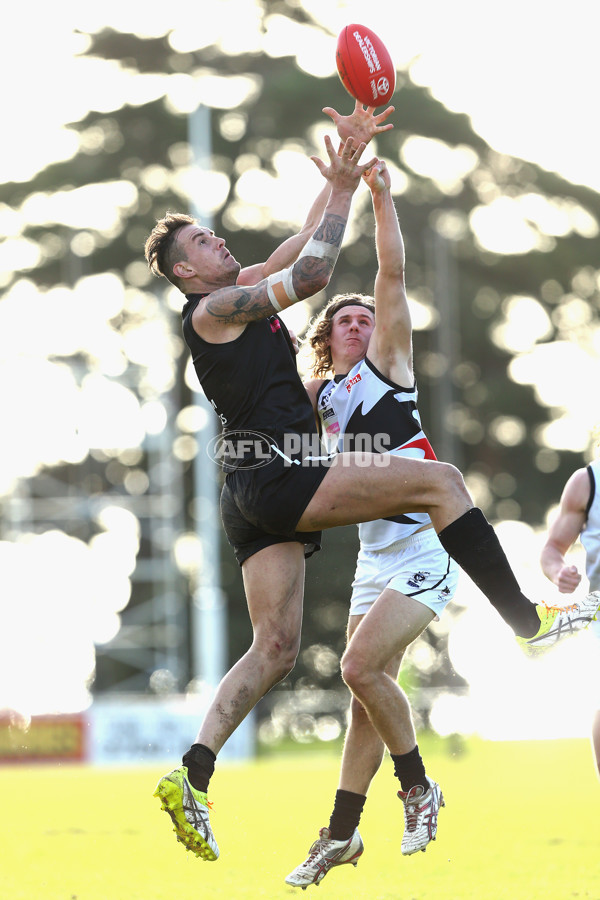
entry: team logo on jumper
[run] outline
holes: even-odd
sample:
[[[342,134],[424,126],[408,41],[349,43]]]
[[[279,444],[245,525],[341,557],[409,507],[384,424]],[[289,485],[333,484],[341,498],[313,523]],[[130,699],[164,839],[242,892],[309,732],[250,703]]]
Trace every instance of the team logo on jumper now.
[[[427,577],[430,573],[421,571],[414,573],[412,577],[408,580],[408,584],[410,587],[417,588],[421,587],[423,583]]]

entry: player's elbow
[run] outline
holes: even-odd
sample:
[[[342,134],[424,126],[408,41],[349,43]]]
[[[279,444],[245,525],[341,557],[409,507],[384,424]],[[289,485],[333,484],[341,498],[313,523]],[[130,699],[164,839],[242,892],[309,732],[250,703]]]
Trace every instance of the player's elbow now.
[[[293,278],[294,290],[299,300],[303,300],[313,296],[319,292],[327,288],[332,274],[332,267],[325,264],[323,260],[309,257],[304,257],[294,266],[293,273]]]

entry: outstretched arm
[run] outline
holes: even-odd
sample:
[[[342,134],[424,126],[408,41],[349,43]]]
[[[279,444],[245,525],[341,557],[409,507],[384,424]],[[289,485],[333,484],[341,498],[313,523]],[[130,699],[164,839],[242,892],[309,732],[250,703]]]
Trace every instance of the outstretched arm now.
[[[234,339],[249,322],[265,318],[297,301],[307,299],[327,286],[340,250],[353,196],[363,173],[378,160],[374,159],[362,166],[359,162],[365,144],[355,145],[349,138],[339,154],[335,152],[330,138],[326,136],[325,142],[329,160],[329,166],[317,157],[311,157],[331,187],[331,193],[319,226],[292,267],[270,275],[255,286],[233,286],[214,291],[194,311],[192,322],[194,328],[200,336],[211,342],[225,342]]]
[[[396,383],[406,386],[412,384],[412,327],[405,287],[405,255],[403,239],[391,191],[391,181],[389,171],[382,160],[363,176],[371,191],[376,229],[376,245],[378,268],[375,280],[375,328],[372,334],[367,355],[380,371]]]
[[[567,553],[582,531],[586,520],[586,510],[590,494],[590,482],[587,470],[583,468],[576,471],[567,482],[562,493],[558,515],[551,526],[541,554],[541,566],[544,573],[558,588],[561,593],[572,593],[580,583],[581,577],[576,566],[568,564],[565,558]]]
[[[247,267],[241,270],[237,280],[237,285],[254,285],[269,275],[292,265],[297,259],[320,222],[330,195],[331,188],[328,182],[322,189],[310,209],[306,220],[300,231],[283,242],[269,257],[265,262]],[[324,108],[323,112],[330,116],[336,126],[340,139],[345,142],[352,137],[356,146],[361,143],[368,144],[373,137],[394,127],[392,123],[383,124],[395,109],[392,105],[376,116],[374,107],[366,107],[357,100],[351,115],[343,116],[331,107]]]
[[[330,196],[331,190],[330,183],[326,183],[312,205],[305,222],[300,231],[285,240],[268,258],[265,262],[253,265],[242,269],[237,280],[237,285],[253,285],[270,275],[292,265],[297,259],[320,222]]]

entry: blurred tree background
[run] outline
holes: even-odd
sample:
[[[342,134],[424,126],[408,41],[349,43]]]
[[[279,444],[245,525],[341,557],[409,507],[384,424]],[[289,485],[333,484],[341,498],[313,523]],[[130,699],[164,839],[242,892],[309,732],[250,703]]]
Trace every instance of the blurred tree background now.
[[[195,537],[194,463],[202,421],[194,407],[188,355],[180,335],[181,296],[149,275],[143,259],[143,240],[166,209],[189,210],[194,199],[211,212],[213,227],[244,266],[265,259],[277,243],[299,227],[312,199],[307,193],[293,194],[296,166],[316,194],[320,185],[307,156],[324,154],[322,134],[333,129],[321,110],[326,104],[348,113],[353,104],[336,77],[316,78],[301,70],[293,56],[226,55],[216,45],[176,49],[168,36],[148,39],[108,29],[82,38],[85,53],[142,79],[161,75],[152,99],[90,112],[70,126],[80,149],[70,160],[47,166],[28,182],[0,184],[0,211],[18,216],[20,228],[3,242],[12,262],[2,275],[5,361],[12,341],[26,356],[45,339],[46,363],[23,363],[36,380],[31,386],[12,368],[4,413],[30,445],[43,433],[48,451],[28,457],[19,443],[2,485],[3,538],[59,533],[99,551],[118,518],[129,537],[129,555],[122,568],[131,590],[118,589],[103,636],[99,626],[92,692],[184,690],[190,680],[189,603],[201,558]],[[593,410],[576,427],[565,413],[575,393],[594,384],[586,378],[598,349],[600,233],[600,195],[531,164],[495,152],[474,132],[469,117],[449,111],[401,70],[395,96],[394,130],[380,137],[374,149],[389,162],[407,253],[407,284],[415,322],[415,363],[423,422],[439,457],[459,465],[476,500],[491,521],[518,520],[540,529],[570,472],[590,457]],[[290,728],[300,740],[312,737],[318,707],[323,735],[334,735],[346,702],[338,672],[357,544],[354,527],[326,533],[323,552],[308,563],[303,645],[297,668],[258,708],[265,735],[274,737]],[[361,193],[329,291],[372,291],[376,266],[369,192]],[[452,613],[430,628],[407,660],[408,683],[424,688],[461,685],[444,649]],[[250,633],[239,570],[222,540],[222,585],[227,597],[230,663],[247,649]],[[210,108],[211,169],[198,172],[189,143],[189,115],[199,103]],[[317,34],[322,27],[295,2],[257,6],[259,16],[280,15]],[[304,718],[287,714],[292,689],[306,697]],[[7,330],[8,315],[18,315],[18,335]],[[551,394],[543,388],[551,372],[558,387]],[[28,411],[37,402],[44,411],[33,417]],[[318,296],[308,312],[317,310],[325,298]]]

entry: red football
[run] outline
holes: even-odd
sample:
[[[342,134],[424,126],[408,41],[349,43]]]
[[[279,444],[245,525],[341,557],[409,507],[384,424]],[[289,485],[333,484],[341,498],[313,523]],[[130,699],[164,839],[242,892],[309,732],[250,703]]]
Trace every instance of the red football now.
[[[357,24],[348,24],[339,34],[336,53],[336,62],[339,75],[344,86],[351,95],[365,105],[375,107],[388,103],[394,91],[396,75],[395,68],[389,53],[381,39],[368,27]]]

